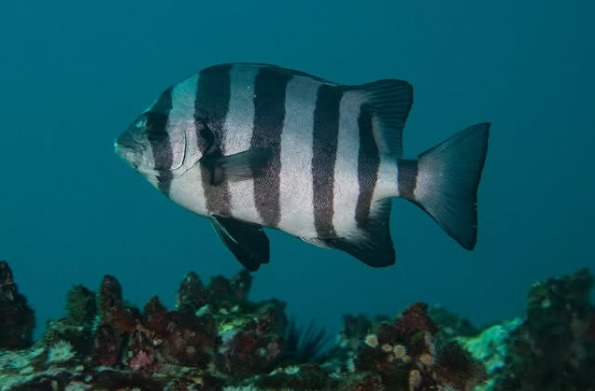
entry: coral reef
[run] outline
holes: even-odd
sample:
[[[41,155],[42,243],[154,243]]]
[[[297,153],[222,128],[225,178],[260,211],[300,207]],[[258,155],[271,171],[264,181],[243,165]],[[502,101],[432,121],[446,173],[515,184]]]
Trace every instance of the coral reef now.
[[[383,390],[435,390],[439,389],[470,390],[484,380],[485,374],[484,367],[457,343],[444,338],[442,334],[438,334],[439,328],[429,316],[427,305],[417,302],[391,321],[384,320],[377,323],[366,322],[365,318],[347,317],[346,326],[340,336],[345,340],[339,342],[339,349],[349,349],[352,356],[348,367],[351,372],[358,373],[362,380],[355,380],[349,385],[350,389]],[[356,350],[351,349],[356,344]],[[367,329],[367,333],[361,333]]]
[[[473,356],[486,364],[491,379],[481,389],[494,391],[515,390],[549,390],[582,391],[595,389],[595,338],[593,334],[595,314],[595,308],[590,302],[590,294],[593,284],[593,276],[586,268],[574,274],[536,283],[531,288],[528,294],[528,303],[525,317],[493,326],[485,330],[477,337],[462,340]]]
[[[242,390],[323,390],[358,391],[393,390],[415,391],[526,390],[541,389],[589,390],[594,388],[595,312],[588,299],[593,277],[585,270],[574,275],[537,284],[531,288],[526,317],[492,326],[480,331],[468,322],[440,308],[430,308],[425,304],[417,302],[395,317],[370,318],[362,315],[345,315],[343,327],[332,346],[326,333],[313,325],[300,329],[286,318],[285,303],[275,299],[252,303],[248,298],[253,276],[245,270],[230,279],[218,276],[205,285],[196,273],[188,273],[180,283],[175,309],[168,309],[155,296],[141,309],[125,302],[121,285],[114,276],[106,275],[95,292],[78,284],[67,293],[64,318],[49,322],[43,337],[32,346],[30,334],[27,343],[4,346],[0,353],[0,390]],[[16,290],[8,264],[1,263],[3,289],[8,283]],[[0,319],[10,319],[14,307],[0,306]],[[29,309],[28,327],[32,330],[33,314]]]

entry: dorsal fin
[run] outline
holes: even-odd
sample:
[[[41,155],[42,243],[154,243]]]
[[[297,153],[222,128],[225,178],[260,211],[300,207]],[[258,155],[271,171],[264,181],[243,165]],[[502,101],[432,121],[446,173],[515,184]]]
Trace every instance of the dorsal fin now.
[[[365,98],[365,104],[373,111],[373,129],[376,141],[380,150],[384,153],[391,154],[396,157],[401,157],[403,152],[402,141],[402,132],[413,102],[413,88],[411,84],[403,80],[391,79],[385,79],[361,85],[355,87],[355,89],[361,91]]]

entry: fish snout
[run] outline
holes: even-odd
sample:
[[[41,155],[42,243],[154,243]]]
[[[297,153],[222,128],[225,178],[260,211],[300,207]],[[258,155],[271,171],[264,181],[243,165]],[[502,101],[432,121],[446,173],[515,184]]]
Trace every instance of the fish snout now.
[[[128,130],[124,132],[115,140],[114,145],[115,153],[121,158],[136,168],[143,163],[143,156],[145,151],[145,147],[142,142],[139,141],[135,138],[133,133]]]
[[[117,138],[114,145],[115,145],[116,152],[120,152],[122,150],[126,150],[134,152],[141,152],[145,149],[142,144],[134,138],[133,134],[129,131],[125,131]]]

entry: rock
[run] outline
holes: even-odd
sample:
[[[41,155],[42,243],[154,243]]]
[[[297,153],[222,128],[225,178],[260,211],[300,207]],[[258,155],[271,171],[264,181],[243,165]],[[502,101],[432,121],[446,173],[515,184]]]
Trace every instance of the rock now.
[[[33,341],[33,334],[35,326],[34,312],[29,305],[25,296],[19,293],[17,285],[14,281],[11,269],[6,261],[0,261],[0,349],[19,349],[26,348],[32,345]]]

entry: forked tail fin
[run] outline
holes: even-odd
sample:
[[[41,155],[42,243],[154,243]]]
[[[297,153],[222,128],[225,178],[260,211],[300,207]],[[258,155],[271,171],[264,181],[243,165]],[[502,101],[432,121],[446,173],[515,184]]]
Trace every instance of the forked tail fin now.
[[[417,161],[403,160],[398,161],[399,175],[399,195],[413,202],[425,211],[453,238],[463,247],[470,250],[475,247],[477,236],[477,191],[486,156],[490,123],[480,123],[471,126],[461,131],[450,138],[419,155]]]

